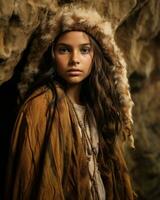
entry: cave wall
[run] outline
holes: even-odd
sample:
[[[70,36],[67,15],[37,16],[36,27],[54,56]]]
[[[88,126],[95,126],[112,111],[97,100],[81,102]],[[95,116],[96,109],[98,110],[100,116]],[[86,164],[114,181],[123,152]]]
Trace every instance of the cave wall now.
[[[89,0],[74,1],[66,0],[25,0],[21,1],[17,0],[0,0],[0,111],[0,134],[0,150],[2,157],[1,171],[3,172],[4,165],[7,153],[11,131],[16,114],[17,99],[19,92],[17,88],[17,84],[20,80],[21,74],[27,54],[30,50],[34,36],[41,23],[49,11],[56,12],[58,7],[66,3],[76,2],[81,3],[86,7],[91,6],[95,7],[100,13],[111,20],[116,30],[115,38],[119,46],[124,53],[125,58],[128,65],[128,75],[130,82],[132,95],[135,105],[133,110],[134,124],[134,133],[136,149],[134,150],[127,149],[126,155],[135,190],[138,195],[140,200],[159,200],[160,196],[160,147],[159,143],[160,133],[160,58],[160,0],[98,0],[98,4],[96,0],[89,1]]]
[[[160,1],[149,0],[147,1],[140,1],[133,5],[132,9],[129,12],[122,20],[117,28],[116,37],[117,42],[123,51],[128,65],[128,76],[129,76],[133,100],[135,104],[133,111],[134,122],[135,142],[136,149],[133,151],[128,151],[128,165],[133,178],[135,188],[140,200],[149,200],[153,199],[158,200],[160,197],[159,179],[160,181],[160,148],[159,144],[160,138],[160,82],[160,23]]]

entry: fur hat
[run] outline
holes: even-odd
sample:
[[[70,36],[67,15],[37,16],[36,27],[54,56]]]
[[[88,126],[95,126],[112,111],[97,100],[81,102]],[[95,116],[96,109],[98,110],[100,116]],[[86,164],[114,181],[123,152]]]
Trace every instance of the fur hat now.
[[[131,133],[132,122],[132,111],[133,103],[131,98],[127,76],[126,64],[121,53],[116,44],[114,38],[114,32],[112,28],[112,24],[104,18],[99,15],[97,11],[92,8],[85,9],[84,7],[71,4],[60,8],[57,13],[49,12],[47,18],[42,21],[37,37],[33,41],[31,50],[28,59],[27,63],[24,70],[22,79],[23,81],[19,84],[19,88],[22,94],[26,91],[28,83],[32,80],[31,77],[38,72],[38,68],[40,60],[50,44],[51,44],[58,35],[66,31],[77,30],[84,31],[93,37],[98,42],[101,47],[104,54],[110,57],[113,63],[113,68],[114,80],[117,91],[119,93],[123,116],[124,128],[124,133],[123,135],[125,139],[127,138],[133,148],[134,146],[134,142],[133,137]]]

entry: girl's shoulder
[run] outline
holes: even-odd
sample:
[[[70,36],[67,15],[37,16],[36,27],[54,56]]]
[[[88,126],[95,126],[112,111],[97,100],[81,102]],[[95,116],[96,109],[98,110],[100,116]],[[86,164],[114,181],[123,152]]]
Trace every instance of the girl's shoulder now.
[[[46,86],[43,86],[39,88],[34,91],[25,101],[25,103],[31,102],[35,102],[44,101],[51,99],[53,96],[53,94],[50,88]]]
[[[25,103],[31,102],[35,102],[51,100],[53,98],[53,94],[52,90],[48,87],[47,86],[43,86],[37,89],[26,99]]]
[[[41,110],[47,109],[49,104],[52,102],[56,94],[59,100],[63,96],[65,96],[63,89],[58,85],[55,85],[54,93],[52,89],[46,86],[43,86],[37,89],[27,98],[22,107],[23,107],[23,111],[26,108],[35,111],[39,112]]]
[[[52,101],[53,97],[53,93],[51,89],[45,86],[43,86],[39,88],[34,91],[25,101],[21,107],[20,111],[23,112],[29,113],[27,112],[34,113],[39,113],[45,110],[47,110],[49,103]]]

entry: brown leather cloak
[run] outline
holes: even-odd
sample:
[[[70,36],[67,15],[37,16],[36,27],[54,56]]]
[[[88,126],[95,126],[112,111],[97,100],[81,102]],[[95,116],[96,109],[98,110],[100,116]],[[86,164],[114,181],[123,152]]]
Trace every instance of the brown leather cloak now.
[[[66,97],[62,89],[57,86],[58,102],[55,111],[54,109],[55,115],[52,121],[51,133],[46,143],[46,128],[48,116],[48,106],[53,98],[51,90],[46,88],[42,88],[35,92],[25,103],[20,110],[13,133],[11,147],[11,153],[8,166],[7,180],[5,198],[6,199],[21,200],[19,199],[28,200],[33,198],[37,199],[50,200],[77,199],[81,200],[90,199],[89,180],[87,161],[81,141],[80,135]],[[124,159],[122,154],[120,141],[117,141],[114,148],[115,152],[113,156],[109,156],[107,150],[107,143],[103,139],[102,147],[98,157],[98,164],[101,174],[106,192],[106,200],[133,200],[133,193]],[[46,147],[43,162],[41,162],[40,154],[43,154],[44,146]]]

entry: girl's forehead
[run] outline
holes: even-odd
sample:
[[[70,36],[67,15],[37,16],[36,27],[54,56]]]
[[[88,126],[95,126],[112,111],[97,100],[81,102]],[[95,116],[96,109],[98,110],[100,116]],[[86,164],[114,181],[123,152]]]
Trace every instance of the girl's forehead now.
[[[90,44],[90,40],[89,36],[85,33],[81,31],[69,31],[71,32],[67,32],[61,35],[58,39],[56,43],[58,44],[61,43],[72,44],[70,45],[75,44],[73,45],[78,44],[76,45],[83,44]]]

